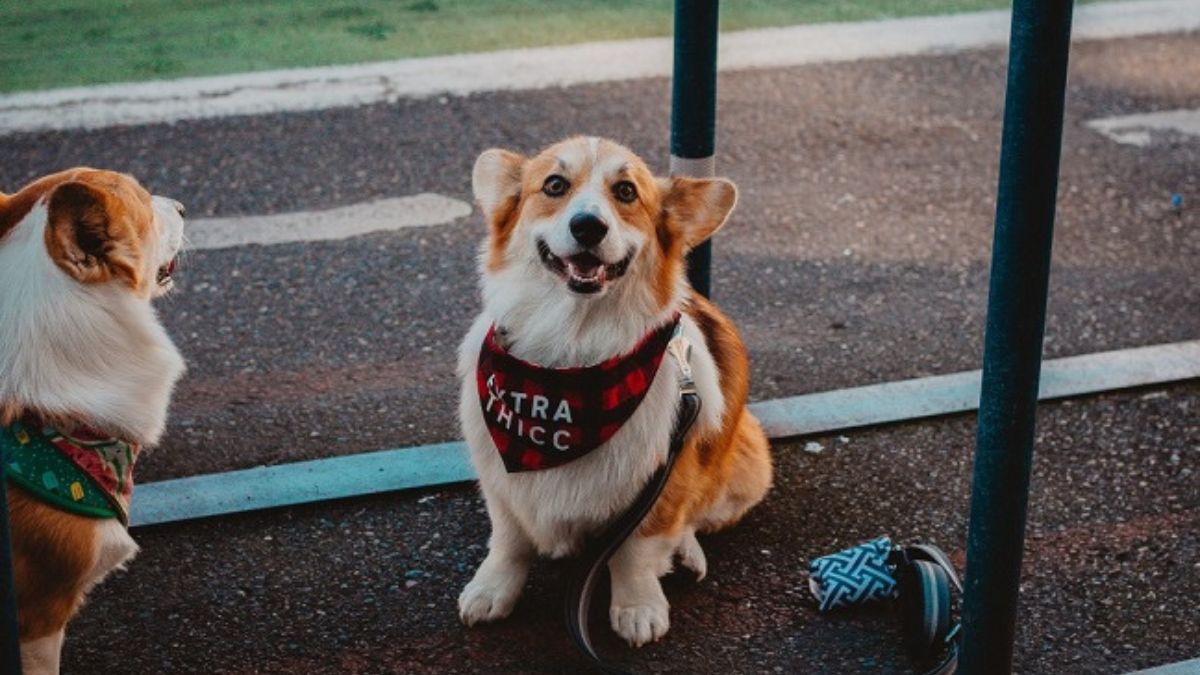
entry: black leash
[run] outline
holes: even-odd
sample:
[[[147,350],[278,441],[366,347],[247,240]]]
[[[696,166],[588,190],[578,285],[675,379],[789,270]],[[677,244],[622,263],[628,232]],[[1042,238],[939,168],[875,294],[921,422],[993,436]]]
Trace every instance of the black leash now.
[[[925,666],[917,671],[924,675],[953,675],[957,670],[960,623],[951,624],[954,590],[961,597],[963,590],[962,583],[949,558],[940,548],[930,544],[916,544],[895,549],[889,556],[889,563],[896,567],[898,580],[897,603],[906,645],[915,662]]]
[[[14,573],[13,567],[7,492],[7,480],[4,469],[6,465],[2,450],[0,450],[0,675],[19,675],[22,671],[19,641],[19,630]]]
[[[676,417],[666,461],[643,488],[631,506],[603,531],[585,550],[577,573],[572,576],[567,587],[565,609],[567,628],[577,647],[598,671],[610,675],[631,675],[627,671],[601,658],[592,645],[588,624],[588,619],[592,595],[602,571],[619,548],[636,530],[653,507],[666,484],[689,431],[698,416],[701,404],[692,379],[689,361],[690,346],[678,330],[667,348],[679,364],[680,380],[680,405]]]
[[[637,529],[652,509],[667,483],[687,435],[697,418],[702,405],[692,377],[690,362],[690,346],[678,325],[667,349],[677,363],[680,400],[666,460],[641,490],[632,504],[596,538],[587,545],[576,572],[569,579],[566,593],[565,616],[568,631],[577,647],[596,671],[609,675],[633,675],[628,671],[600,657],[592,644],[588,622],[592,596],[603,570],[618,550]],[[898,582],[900,611],[904,617],[905,639],[915,659],[929,667],[929,661],[936,659],[936,664],[922,675],[952,675],[957,670],[959,625],[951,626],[952,604],[952,589],[962,593],[962,583],[944,552],[932,545],[914,545],[893,550],[887,559],[900,575]]]

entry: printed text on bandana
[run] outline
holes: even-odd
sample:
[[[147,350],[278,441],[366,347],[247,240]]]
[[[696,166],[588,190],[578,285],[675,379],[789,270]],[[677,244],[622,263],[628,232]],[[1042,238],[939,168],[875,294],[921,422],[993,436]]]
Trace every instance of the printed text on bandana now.
[[[497,341],[494,326],[486,335],[480,350],[476,373],[476,384],[481,412],[497,450],[509,472],[545,470],[576,460],[600,446],[615,434],[637,409],[653,382],[677,319],[649,333],[632,351],[591,366],[563,368],[548,368],[524,361],[508,353]]]
[[[558,451],[570,450],[571,433],[565,429],[550,430],[536,421],[574,424],[568,400],[559,399],[551,412],[551,401],[547,396],[516,391],[510,392],[497,388],[495,374],[487,379],[488,400],[484,408],[485,414],[489,414],[508,431],[539,446],[546,447],[548,442]]]

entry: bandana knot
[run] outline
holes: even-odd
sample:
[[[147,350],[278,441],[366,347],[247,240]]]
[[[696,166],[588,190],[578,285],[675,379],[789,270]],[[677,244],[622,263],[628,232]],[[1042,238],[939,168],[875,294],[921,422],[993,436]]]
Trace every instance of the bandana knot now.
[[[649,390],[680,319],[677,314],[672,320],[645,336],[632,351],[592,366],[564,368],[548,368],[522,360],[510,354],[497,340],[495,325],[490,328],[481,347],[476,375],[480,405],[490,434],[509,473],[541,470],[560,466],[584,456],[610,439],[632,416]]]

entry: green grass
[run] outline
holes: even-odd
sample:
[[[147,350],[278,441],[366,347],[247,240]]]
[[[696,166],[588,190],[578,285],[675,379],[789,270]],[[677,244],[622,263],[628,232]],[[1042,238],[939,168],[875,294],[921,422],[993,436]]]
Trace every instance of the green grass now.
[[[672,0],[0,0],[0,91],[8,91],[346,63],[601,40],[668,35],[671,28]],[[726,0],[722,5],[722,30],[732,30],[813,22],[856,20],[965,11],[1006,6],[1006,0]]]

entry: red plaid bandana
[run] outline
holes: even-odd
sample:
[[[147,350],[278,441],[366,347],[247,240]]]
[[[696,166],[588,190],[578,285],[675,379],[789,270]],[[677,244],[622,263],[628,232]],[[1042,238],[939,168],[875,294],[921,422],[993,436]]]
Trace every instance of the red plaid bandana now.
[[[644,398],[657,372],[668,344],[679,322],[678,314],[673,320],[649,334],[630,352],[593,366],[556,369],[539,366],[511,356],[497,341],[495,325],[490,329],[482,343],[477,370],[477,387],[484,419],[508,472],[512,473],[553,468],[582,457],[611,438],[632,415]]]

